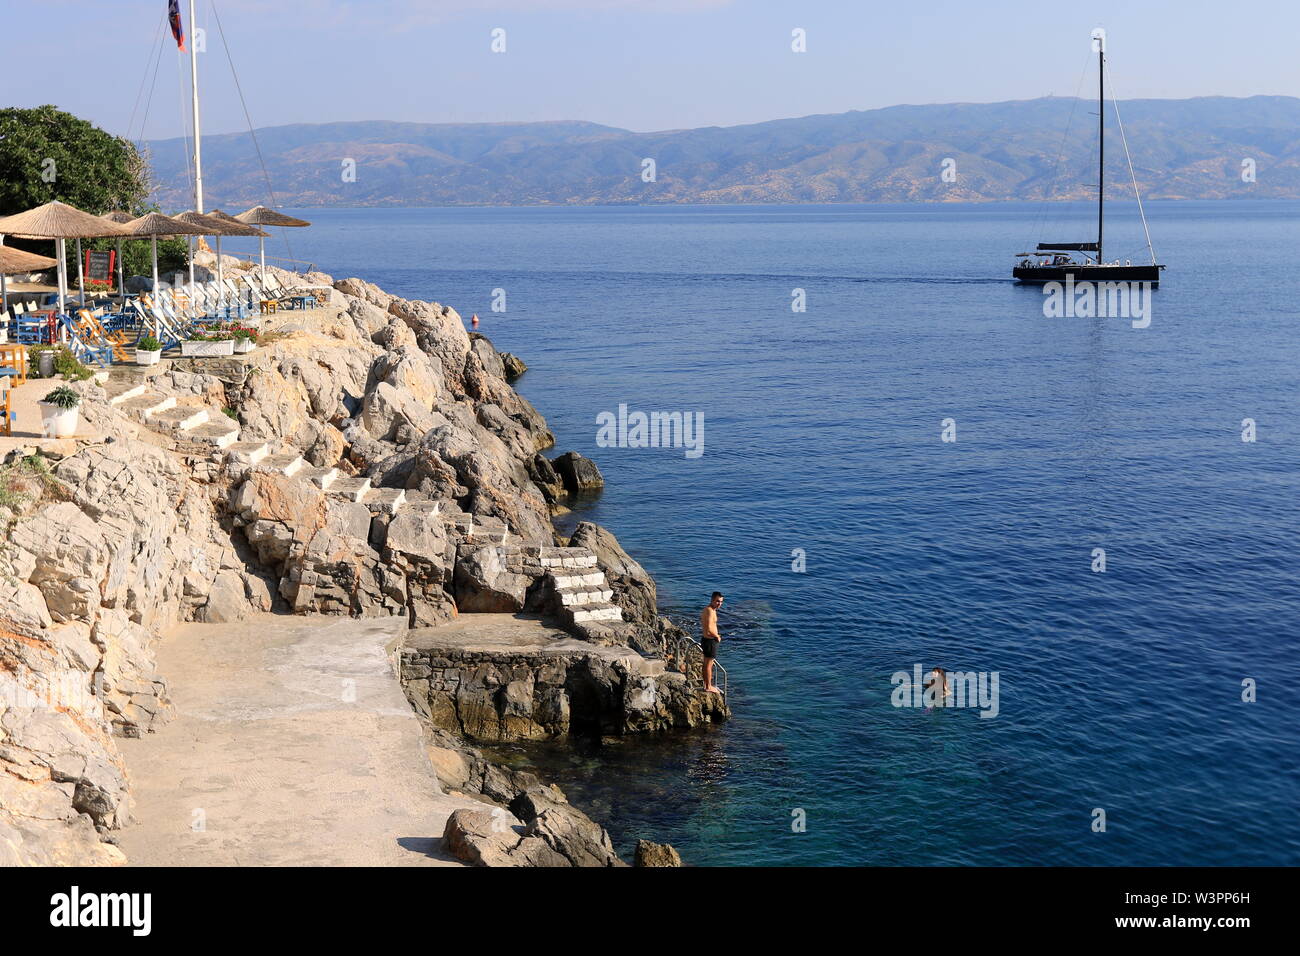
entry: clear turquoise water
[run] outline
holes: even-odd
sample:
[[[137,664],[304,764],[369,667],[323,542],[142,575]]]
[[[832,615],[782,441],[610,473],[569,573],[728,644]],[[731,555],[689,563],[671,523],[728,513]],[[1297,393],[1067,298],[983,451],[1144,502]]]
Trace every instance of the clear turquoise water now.
[[[1039,205],[304,210],[316,226],[293,233],[294,253],[338,276],[357,274],[401,295],[439,300],[484,318],[480,330],[531,366],[518,386],[549,419],[559,444],[596,458],[609,485],[581,514],[608,526],[657,579],[665,612],[693,616],[715,587],[729,596],[721,621],[735,720],[700,733],[519,755],[552,775],[628,849],[637,835],[674,843],[693,864],[1293,864],[1299,861],[1300,601],[1297,361],[1300,357],[1300,203],[1151,203],[1154,241],[1169,269],[1145,331],[1118,319],[1044,319],[1041,293],[1009,283],[1010,255],[1033,240],[1083,237],[1036,233]],[[1000,716],[891,707],[891,673],[920,665],[1000,673]],[[622,403],[633,409],[703,411],[706,454],[689,460],[679,450],[597,448],[595,416]],[[1117,255],[1139,257],[1131,209],[1113,203]],[[957,419],[958,442],[940,442],[940,421]],[[1106,548],[1108,572],[1091,573],[1092,548]],[[1258,421],[1257,443],[1239,440],[1244,417]],[[808,312],[790,312],[793,288],[807,290]],[[1258,681],[1258,702],[1241,702],[1242,679]],[[491,313],[492,289],[506,289],[507,313]],[[790,570],[794,548],[807,551],[806,574]],[[1096,807],[1107,811],[1107,832],[1091,832]],[[791,832],[795,809],[806,811],[807,832]]]

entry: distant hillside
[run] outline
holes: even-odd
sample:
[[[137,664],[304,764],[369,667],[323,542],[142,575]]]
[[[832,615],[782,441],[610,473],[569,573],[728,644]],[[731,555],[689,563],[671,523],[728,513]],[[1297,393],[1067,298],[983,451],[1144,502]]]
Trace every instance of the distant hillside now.
[[[356,122],[272,127],[256,133],[279,204],[287,206],[501,204],[865,202],[1079,198],[1095,196],[1095,102],[1056,97],[1003,103],[903,106],[727,127],[639,133],[589,123],[443,124]],[[1121,101],[1121,114],[1143,195],[1152,198],[1300,198],[1300,98],[1260,97]],[[267,184],[247,133],[204,137],[204,186],[208,206],[241,207],[268,200]],[[168,209],[190,205],[185,140],[174,139],[149,143],[160,202]],[[1107,179],[1118,197],[1129,177],[1112,111],[1108,116]],[[1242,182],[1242,160],[1255,161],[1256,182]],[[642,181],[644,158],[655,159],[656,182]],[[941,178],[945,158],[955,160],[956,182]],[[356,161],[355,182],[341,176],[345,158]]]

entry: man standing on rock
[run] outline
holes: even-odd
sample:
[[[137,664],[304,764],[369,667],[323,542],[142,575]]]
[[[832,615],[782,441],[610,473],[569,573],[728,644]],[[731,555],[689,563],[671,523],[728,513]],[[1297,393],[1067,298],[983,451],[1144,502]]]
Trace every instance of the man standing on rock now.
[[[717,628],[717,609],[723,605],[724,597],[722,593],[714,591],[710,603],[701,611],[702,639],[702,646],[704,662],[703,677],[707,692],[722,693],[713,681],[713,674],[718,648],[721,638]]]

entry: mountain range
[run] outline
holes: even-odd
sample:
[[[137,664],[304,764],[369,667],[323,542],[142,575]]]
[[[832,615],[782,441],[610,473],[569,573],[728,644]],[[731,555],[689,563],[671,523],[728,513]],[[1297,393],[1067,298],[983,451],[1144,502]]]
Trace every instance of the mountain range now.
[[[639,133],[587,122],[444,124],[366,121],[286,125],[237,134],[206,135],[203,140],[205,205],[227,208],[262,203],[292,207],[672,203],[756,203],[962,201],[1095,197],[1097,120],[1095,101],[1049,97],[987,104],[908,105],[732,126]],[[1107,105],[1107,196],[1132,195],[1123,143],[1126,138],[1143,198],[1300,198],[1300,98],[1256,96],[1121,100],[1123,140],[1111,106]],[[187,139],[147,142],[158,200],[166,210],[192,206]]]

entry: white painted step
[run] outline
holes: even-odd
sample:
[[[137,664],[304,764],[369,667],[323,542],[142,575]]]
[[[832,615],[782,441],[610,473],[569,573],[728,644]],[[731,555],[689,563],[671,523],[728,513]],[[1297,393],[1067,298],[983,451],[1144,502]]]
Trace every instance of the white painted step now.
[[[555,586],[558,590],[579,588],[593,586],[599,587],[607,584],[604,572],[597,570],[589,573],[563,573],[551,572],[551,576]]]
[[[342,497],[358,503],[370,489],[370,482],[368,477],[346,477],[337,479],[329,488],[328,493],[335,496]]]
[[[574,624],[593,621],[622,621],[622,611],[618,606],[611,604],[596,604],[572,609],[571,613]]]
[[[270,446],[266,441],[249,440],[247,441],[236,441],[226,447],[227,456],[231,460],[250,466],[257,465],[270,454]]]
[[[307,479],[323,490],[329,490],[334,482],[341,476],[338,470],[332,467],[309,467],[303,469],[299,476]]]
[[[361,500],[372,512],[388,514],[394,514],[401,510],[405,503],[405,489],[371,488],[365,494]]]
[[[211,445],[218,449],[224,449],[235,443],[239,439],[240,429],[237,423],[223,415],[224,421],[216,420],[208,421],[185,431],[182,436],[187,440]]]
[[[572,588],[570,589],[558,589],[557,593],[563,606],[575,609],[588,606],[612,604],[613,590],[608,588]]]
[[[105,384],[105,389],[109,397],[108,400],[110,405],[117,405],[146,394],[148,384],[143,380],[133,384],[129,382],[109,382]]]
[[[120,403],[121,410],[138,418],[145,419],[176,406],[177,402],[175,395],[167,395],[163,393],[146,389],[140,393]]]
[[[306,464],[304,459],[296,452],[288,452],[265,456],[256,466],[255,470],[277,472],[287,477],[292,476],[302,469]]]
[[[180,406],[173,403],[170,407],[158,411],[150,412],[148,416],[149,424],[159,427],[181,431],[188,431],[209,421],[209,413],[206,408],[197,406]]]

